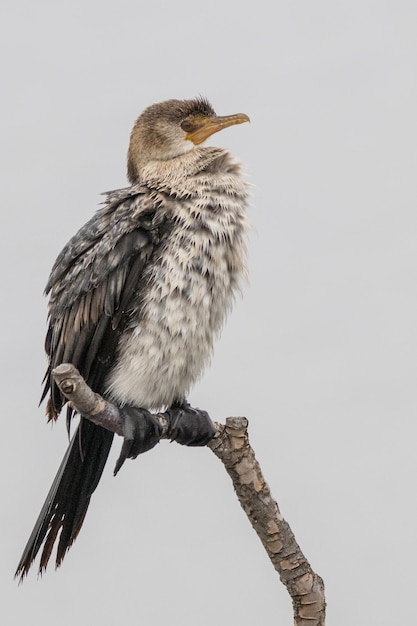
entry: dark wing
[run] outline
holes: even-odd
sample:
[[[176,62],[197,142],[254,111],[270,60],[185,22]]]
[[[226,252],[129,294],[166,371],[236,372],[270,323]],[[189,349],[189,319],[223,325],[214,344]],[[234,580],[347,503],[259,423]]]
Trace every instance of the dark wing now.
[[[47,410],[49,419],[55,419],[66,401],[55,384],[51,372],[59,363],[72,362],[94,390],[102,394],[105,378],[113,362],[118,339],[129,314],[129,304],[137,288],[144,267],[152,252],[159,235],[152,200],[145,192],[132,194],[130,190],[127,194],[111,194],[107,203],[70,241],[59,256],[53,268],[46,290],[50,294],[49,315],[49,327],[46,340],[46,350],[49,357],[49,364],[43,398],[50,392]],[[114,434],[82,418],[59,469],[15,574],[24,577],[44,542],[39,571],[45,569],[59,534],[56,562],[58,566],[80,530],[93,492],[97,486],[110,450]]]
[[[47,409],[48,419],[55,419],[66,401],[55,384],[51,371],[60,363],[69,362],[77,367],[90,386],[99,393],[103,393],[104,380],[109,370],[130,301],[135,291],[144,267],[152,252],[156,234],[149,219],[149,208],[146,201],[148,197],[142,193],[114,205],[110,202],[93,217],[70,241],[59,256],[53,268],[45,292],[50,293],[49,314],[49,325],[45,345],[49,360],[43,399],[50,389],[50,397]]]

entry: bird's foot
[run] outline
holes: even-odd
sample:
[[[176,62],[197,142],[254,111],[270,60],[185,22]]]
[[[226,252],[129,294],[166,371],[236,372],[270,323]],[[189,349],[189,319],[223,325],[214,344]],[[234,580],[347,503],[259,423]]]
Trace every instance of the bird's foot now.
[[[213,423],[207,412],[202,410],[191,407],[188,403],[185,402],[179,405],[174,405],[165,413],[169,420],[169,426],[168,435],[171,440],[187,446],[205,446],[213,437],[216,431]]]
[[[127,458],[135,459],[138,455],[151,449],[159,442],[162,432],[162,428],[158,421],[145,409],[140,409],[135,407],[125,406],[119,410],[124,418],[123,429],[124,440],[121,451],[114,470],[114,476],[118,472]]]

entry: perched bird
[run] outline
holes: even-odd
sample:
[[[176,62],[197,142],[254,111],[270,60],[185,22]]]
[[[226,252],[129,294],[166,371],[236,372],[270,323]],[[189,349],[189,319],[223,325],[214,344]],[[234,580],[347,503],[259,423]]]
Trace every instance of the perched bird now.
[[[120,407],[128,430],[116,470],[125,459],[150,449],[160,440],[160,426],[149,411],[167,410],[172,419],[171,438],[185,445],[205,445],[214,433],[213,425],[206,413],[190,407],[186,400],[190,387],[200,376],[211,355],[214,340],[221,328],[246,272],[246,248],[245,244],[247,189],[240,176],[240,167],[225,149],[200,146],[212,134],[232,125],[250,121],[244,113],[219,118],[206,99],[171,100],[148,107],[136,121],[131,134],[127,170],[131,187],[106,193],[105,203],[68,243],[55,262],[46,289],[49,299],[49,326],[46,339],[46,350],[49,360],[43,399],[49,394],[47,409],[48,420],[56,420],[66,401],[54,381],[51,370],[63,362],[74,364],[92,389]],[[91,496],[98,484],[112,444],[113,433],[81,418],[17,568],[16,575],[24,578],[42,545],[39,572],[43,573],[57,541],[56,567],[60,564],[81,528]],[[67,414],[68,423],[73,415],[70,408]]]

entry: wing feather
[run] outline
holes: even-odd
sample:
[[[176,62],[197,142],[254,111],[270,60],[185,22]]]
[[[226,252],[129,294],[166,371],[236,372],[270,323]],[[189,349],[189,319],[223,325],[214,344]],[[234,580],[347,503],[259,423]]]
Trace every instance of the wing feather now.
[[[118,195],[116,202],[110,193],[110,199],[70,241],[58,257],[45,290],[50,294],[49,325],[45,346],[49,359],[49,364],[43,397],[50,391],[51,395],[47,410],[49,419],[56,419],[65,401],[54,383],[51,371],[61,362],[71,362],[78,368],[90,386],[95,383],[95,391],[102,393],[102,386],[110,365],[109,355],[114,353],[122,327],[121,320],[125,318],[145,265],[150,257],[158,237],[158,226],[149,221],[149,202],[145,192],[138,190],[135,196],[129,189],[126,197]]]
[[[160,215],[157,222],[150,219],[149,200],[145,190],[131,188],[109,194],[107,203],[71,240],[59,256],[52,270],[46,290],[50,295],[49,324],[45,344],[49,362],[42,399],[50,392],[47,410],[49,419],[55,419],[66,401],[53,381],[52,370],[63,361],[74,363],[94,391],[103,393],[105,378],[112,364],[119,336],[123,329],[144,268],[159,240],[158,226],[161,222]],[[54,544],[58,542],[56,561],[57,567],[77,536],[83,522],[90,500],[100,478],[110,450],[114,434],[82,418],[60,467],[19,563],[16,574],[23,577],[27,572],[43,544],[39,570],[44,571],[50,558]],[[67,429],[74,411],[67,406]]]

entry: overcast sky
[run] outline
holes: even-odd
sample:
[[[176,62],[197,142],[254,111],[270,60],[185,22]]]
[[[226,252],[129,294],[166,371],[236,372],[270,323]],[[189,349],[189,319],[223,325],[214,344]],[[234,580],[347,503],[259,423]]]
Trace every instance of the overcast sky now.
[[[44,407],[37,408],[45,365],[46,300],[41,296],[51,267],[62,246],[97,208],[100,192],[126,185],[125,158],[132,123],[147,105],[166,99],[206,95],[220,115],[245,112],[252,124],[230,128],[212,138],[211,143],[226,147],[243,162],[252,191],[250,250],[251,285],[232,312],[210,368],[190,396],[191,403],[205,409],[219,422],[230,414],[249,417],[251,441],[273,493],[312,566],[326,581],[329,623],[340,626],[410,624],[415,621],[417,376],[416,127],[417,4],[411,0],[258,2],[166,2],[74,0],[68,2],[4,0],[1,19],[1,235],[3,432],[0,445],[1,531],[0,561],[1,621],[9,626],[31,623],[47,626],[138,624],[153,626],[292,624],[291,603],[238,502],[223,467],[208,449],[188,449],[165,442],[112,477],[112,469],[121,445],[117,440],[79,537],[57,573],[52,567],[40,581],[33,570],[21,588],[11,578],[67,445],[64,419],[53,428],[45,425]]]

